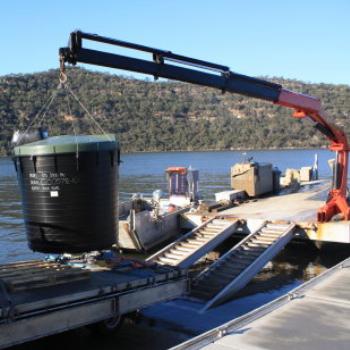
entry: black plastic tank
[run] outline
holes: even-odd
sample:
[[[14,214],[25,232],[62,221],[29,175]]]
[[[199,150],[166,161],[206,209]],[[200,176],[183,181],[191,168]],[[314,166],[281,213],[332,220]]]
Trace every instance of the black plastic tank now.
[[[114,135],[84,135],[74,136],[67,135],[53,137],[19,146],[14,148],[14,161],[22,196],[23,210],[29,247],[35,251],[50,253],[79,253],[110,248],[116,241],[117,235],[118,201],[117,192],[119,159],[120,149]]]

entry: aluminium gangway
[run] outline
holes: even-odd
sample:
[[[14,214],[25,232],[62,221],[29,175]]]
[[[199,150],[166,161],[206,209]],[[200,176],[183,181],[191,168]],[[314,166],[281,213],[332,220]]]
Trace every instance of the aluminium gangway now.
[[[234,234],[240,223],[238,219],[230,220],[222,218],[217,218],[215,217],[208,220],[201,225],[195,228],[189,232],[148,258],[146,262],[153,262],[162,265],[174,266],[185,269],[188,268],[201,258],[207,253],[211,251],[233,234]]]
[[[219,304],[231,297],[240,290],[272,259],[280,252],[289,241],[293,238],[296,226],[294,223],[278,223],[264,222],[257,230],[250,234],[241,241],[214,263],[193,279],[190,296],[200,300],[205,303],[202,311]]]

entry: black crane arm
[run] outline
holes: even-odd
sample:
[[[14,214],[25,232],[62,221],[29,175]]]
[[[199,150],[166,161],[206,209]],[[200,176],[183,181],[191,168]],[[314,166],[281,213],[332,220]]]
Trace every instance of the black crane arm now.
[[[157,78],[160,77],[216,88],[224,91],[241,94],[273,102],[277,102],[282,86],[277,84],[231,72],[228,67],[175,54],[169,51],[162,50],[90,34],[84,33],[77,31],[70,34],[69,47],[61,48],[59,53],[61,58],[66,62],[73,64],[79,62],[112,68],[121,69],[152,75]],[[88,49],[83,47],[83,39],[127,48],[145,52],[152,54],[152,61],[145,60],[126,56]],[[173,61],[183,66],[169,64],[165,61]],[[188,68],[188,66],[199,68],[199,69]]]
[[[314,97],[286,90],[279,84],[232,72],[227,66],[217,64],[180,55],[167,51],[92,34],[77,31],[70,33],[69,46],[59,49],[61,62],[67,62],[74,65],[78,62],[131,71],[152,75],[157,79],[159,77],[191,83],[219,89],[224,92],[230,92],[260,99],[310,113],[318,113],[321,108],[320,101]],[[149,53],[152,55],[152,60],[146,60],[82,47],[83,40],[103,43]],[[335,141],[335,136],[329,124],[314,120],[319,131]],[[177,63],[179,65],[169,64],[168,61]]]

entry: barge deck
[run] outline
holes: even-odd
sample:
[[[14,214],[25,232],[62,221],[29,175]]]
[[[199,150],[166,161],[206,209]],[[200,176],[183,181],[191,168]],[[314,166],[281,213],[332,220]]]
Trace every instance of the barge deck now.
[[[317,183],[316,181],[315,185],[310,184],[311,188],[308,189],[307,186],[303,186],[300,192],[283,194],[256,199],[235,207],[225,210],[220,214],[233,215],[243,219],[279,220],[287,220],[295,222],[304,222],[315,223],[317,220],[317,211],[325,203],[329,189],[328,183]]]
[[[20,285],[9,284],[9,279],[0,278],[0,348],[4,348],[86,325],[113,318],[129,313],[157,302],[172,299],[184,294],[187,289],[187,277],[186,273],[175,268],[141,266],[137,268],[125,265],[118,268],[100,268],[88,270],[84,274],[79,273],[79,269],[72,275],[80,275],[79,280],[67,280],[57,285],[57,276],[61,276],[61,268],[58,274],[52,271],[50,278],[45,281],[39,276],[49,273],[44,271],[39,274],[33,272],[33,268],[24,270],[22,276],[30,276],[34,284]],[[12,270],[16,264],[1,265],[2,269]],[[32,265],[43,264],[37,261]],[[42,284],[37,285],[40,278]]]
[[[303,239],[322,242],[350,243],[350,221],[343,220],[339,221],[333,221],[322,223],[317,222],[317,211],[325,203],[329,189],[329,184],[325,181],[317,181],[303,186],[300,192],[279,195],[254,199],[250,200],[228,209],[221,211],[219,215],[226,218],[238,219],[246,222],[246,227],[238,233],[249,234],[255,231],[264,221],[279,222],[293,222],[297,227],[296,237]],[[197,213],[186,213],[187,220],[199,226],[202,222],[203,213],[199,212]],[[209,217],[218,215],[217,213],[209,213]]]

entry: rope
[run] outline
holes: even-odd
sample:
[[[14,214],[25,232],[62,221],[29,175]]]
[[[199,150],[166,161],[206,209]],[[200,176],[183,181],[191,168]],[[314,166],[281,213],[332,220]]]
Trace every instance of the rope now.
[[[53,97],[50,101],[46,108],[45,109],[45,110],[40,120],[39,121],[39,126],[42,123],[46,116],[46,114],[51,105],[57,96],[58,92],[58,91],[61,87],[61,83],[55,91],[54,91],[55,93]]]
[[[110,137],[104,130],[101,126],[78,97],[72,90],[67,81],[67,75],[65,74],[64,67],[61,66],[61,69],[59,79],[59,83],[57,87],[51,94],[45,102],[42,107],[29,124],[24,133],[19,135],[18,143],[19,143],[38,119],[42,115],[39,121],[39,125],[42,123],[46,116],[47,112],[56,98],[60,89],[62,88],[68,92],[67,97],[67,101],[68,109],[70,116],[72,116],[71,107],[69,100],[69,94],[72,95],[79,105],[85,112],[88,117],[92,123],[103,135],[107,136],[108,140],[113,141]],[[78,155],[78,149],[77,134],[75,126],[75,120],[72,120],[72,126],[73,130],[77,147],[77,157]]]
[[[68,84],[67,82],[66,85],[65,83],[66,88],[69,92],[74,98],[78,103],[80,106],[86,113],[90,119],[94,122],[97,127],[102,133],[103,134],[107,136],[107,137],[110,141],[112,140],[109,135],[105,132],[98,122],[97,122],[93,116],[88,110],[87,108],[80,100],[72,90]]]
[[[88,110],[85,106],[80,100],[74,93],[70,87],[68,83],[68,79],[65,68],[65,61],[63,56],[61,56],[60,59],[60,72],[59,77],[60,85],[64,86],[65,89],[71,94],[81,107],[95,124],[102,133],[107,136],[110,141],[110,139],[108,135],[107,135],[103,129]],[[72,115],[70,107],[69,99],[69,95],[68,98],[68,108],[70,115]],[[73,119],[72,125],[75,136],[75,140],[76,138],[76,132],[74,126],[74,121]]]
[[[79,145],[77,139],[77,135],[75,125],[75,119],[73,119],[72,122],[72,126],[75,138],[76,146],[76,157],[78,160],[79,154]],[[67,102],[69,115],[72,116],[71,108],[70,104],[69,95],[67,95]]]
[[[62,87],[61,82],[57,87],[51,94],[42,107],[29,124],[24,133],[19,135],[18,144],[19,144],[22,139],[28,132],[40,115],[44,112],[44,114],[42,118],[40,119],[40,123],[42,122],[45,116],[48,109],[57,96],[59,89]]]

